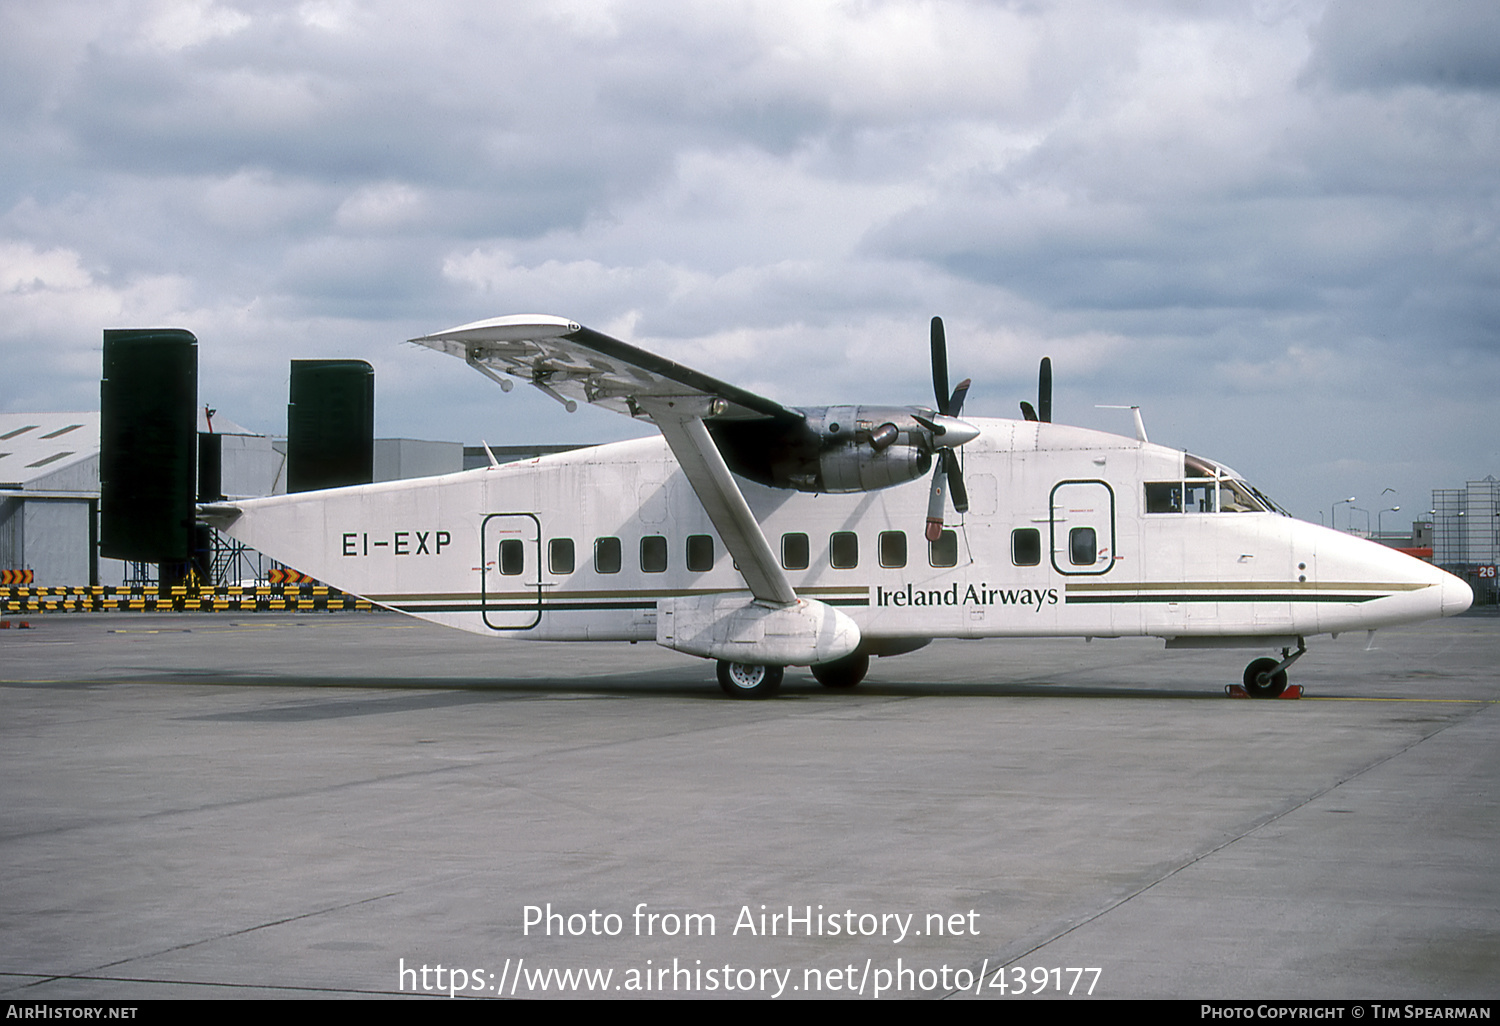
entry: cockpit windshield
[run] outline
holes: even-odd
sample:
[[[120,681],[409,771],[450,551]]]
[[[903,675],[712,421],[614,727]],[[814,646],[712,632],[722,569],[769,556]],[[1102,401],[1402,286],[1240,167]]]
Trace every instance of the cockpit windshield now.
[[[1145,484],[1145,512],[1150,513],[1213,513],[1274,512],[1287,515],[1286,511],[1229,469],[1197,456],[1184,453],[1184,478],[1179,481],[1149,482]]]

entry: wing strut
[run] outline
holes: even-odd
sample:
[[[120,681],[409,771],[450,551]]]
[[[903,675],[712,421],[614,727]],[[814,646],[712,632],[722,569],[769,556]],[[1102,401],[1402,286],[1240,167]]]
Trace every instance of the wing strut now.
[[[712,402],[699,396],[639,398],[639,403],[657,425],[756,600],[785,607],[796,603],[798,598],[703,421]]]

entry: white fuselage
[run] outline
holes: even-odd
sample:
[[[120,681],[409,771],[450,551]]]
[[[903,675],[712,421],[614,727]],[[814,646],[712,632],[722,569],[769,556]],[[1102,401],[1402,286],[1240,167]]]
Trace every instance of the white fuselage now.
[[[1185,477],[1184,452],[1115,435],[1048,423],[971,419],[982,433],[961,450],[971,507],[935,546],[924,540],[927,480],[869,492],[816,495],[737,482],[798,595],[834,606],[855,621],[865,641],[950,637],[1153,635],[1168,638],[1288,638],[1423,620],[1467,609],[1471,592],[1452,575],[1393,550],[1273,512],[1207,512],[1234,503],[1201,498],[1221,480]],[[664,441],[659,436],[445,476],[243,501],[228,533],[298,570],[384,606],[500,639],[654,641],[660,599],[745,592],[745,584]],[[1148,512],[1147,483],[1159,498],[1180,486],[1169,512]]]

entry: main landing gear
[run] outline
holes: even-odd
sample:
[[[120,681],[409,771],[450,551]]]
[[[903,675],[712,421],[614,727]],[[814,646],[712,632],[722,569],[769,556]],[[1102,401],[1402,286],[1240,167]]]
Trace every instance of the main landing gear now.
[[[762,699],[771,697],[778,691],[784,676],[784,667],[738,663],[720,660],[717,665],[717,678],[722,690],[731,697],[745,699]],[[812,666],[811,670],[815,678],[826,687],[838,689],[853,688],[861,682],[868,671],[870,658],[866,653],[855,653],[840,659]]]
[[[811,670],[814,677],[825,687],[837,689],[845,689],[855,687],[861,682],[868,671],[870,659],[868,653],[856,652],[843,658],[825,663],[812,665]]]
[[[1271,657],[1264,657],[1254,660],[1246,667],[1243,678],[1244,691],[1248,696],[1256,698],[1278,698],[1288,691],[1287,669],[1307,651],[1304,639],[1298,636],[1298,650],[1294,653],[1288,648],[1283,648],[1281,661]],[[1300,696],[1301,688],[1295,688],[1296,695]]]
[[[721,689],[732,697],[742,699],[763,699],[771,697],[779,690],[784,674],[784,667],[738,663],[720,660],[717,665],[717,677]]]

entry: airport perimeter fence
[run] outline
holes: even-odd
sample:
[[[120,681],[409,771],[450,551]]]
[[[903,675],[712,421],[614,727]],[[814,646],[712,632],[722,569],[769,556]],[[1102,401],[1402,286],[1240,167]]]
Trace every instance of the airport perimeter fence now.
[[[369,601],[326,586],[290,585],[198,587],[183,585],[162,588],[154,585],[73,587],[38,587],[22,586],[0,587],[0,614],[60,612],[106,612],[125,611],[162,612],[367,611],[375,608]]]

